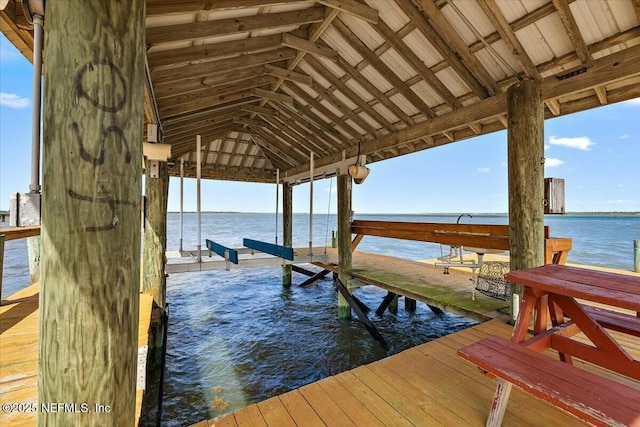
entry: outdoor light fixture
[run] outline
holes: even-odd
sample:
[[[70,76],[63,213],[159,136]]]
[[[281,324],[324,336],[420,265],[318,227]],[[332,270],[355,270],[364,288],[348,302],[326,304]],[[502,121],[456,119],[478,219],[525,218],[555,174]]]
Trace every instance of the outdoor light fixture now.
[[[355,184],[361,184],[366,179],[369,174],[370,170],[365,166],[366,162],[366,155],[358,155],[356,162],[354,165],[349,166],[348,170],[348,174],[354,179]]]

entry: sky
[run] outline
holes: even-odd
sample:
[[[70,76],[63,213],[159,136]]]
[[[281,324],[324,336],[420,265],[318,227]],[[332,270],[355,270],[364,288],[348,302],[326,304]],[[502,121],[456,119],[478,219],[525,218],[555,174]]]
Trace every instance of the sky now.
[[[357,213],[506,213],[508,208],[507,188],[507,133],[502,131],[371,164],[371,174],[362,184],[353,186],[353,210]],[[545,121],[545,177],[565,178],[565,203],[568,212],[640,211],[640,98]],[[0,34],[0,210],[9,210],[11,192],[29,192],[31,146],[32,66],[4,36]],[[202,211],[275,212],[275,185],[202,180]],[[314,182],[314,213],[336,212],[335,179]],[[293,212],[309,213],[309,184],[294,187]],[[184,211],[196,211],[196,179],[185,179]],[[170,178],[168,211],[179,211],[179,178]]]

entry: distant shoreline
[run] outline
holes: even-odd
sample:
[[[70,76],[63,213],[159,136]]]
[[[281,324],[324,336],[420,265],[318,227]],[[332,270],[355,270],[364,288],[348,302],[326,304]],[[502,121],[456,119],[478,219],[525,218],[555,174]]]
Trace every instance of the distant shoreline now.
[[[544,215],[550,217],[631,217],[640,217],[640,212],[635,212],[570,212],[563,215]],[[356,213],[356,215],[377,216],[420,216],[443,217],[448,217],[460,215],[460,212],[454,213]],[[274,212],[253,212],[231,211],[202,211],[203,214],[274,214]],[[482,217],[506,217],[508,213],[484,213],[470,212],[471,215]],[[195,211],[183,211],[187,214],[195,214]],[[309,214],[306,212],[294,212],[294,214]],[[179,211],[169,211],[169,213],[179,214]],[[324,213],[317,213],[314,215],[327,215]]]

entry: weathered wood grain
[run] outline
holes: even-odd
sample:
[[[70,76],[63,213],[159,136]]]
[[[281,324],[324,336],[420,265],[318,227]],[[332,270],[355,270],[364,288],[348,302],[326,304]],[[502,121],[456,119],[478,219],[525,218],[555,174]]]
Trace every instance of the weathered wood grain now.
[[[517,270],[544,265],[544,120],[540,81],[527,80],[515,84],[508,89],[507,96],[508,118],[508,175],[509,191],[510,265],[512,270]],[[516,291],[522,296],[523,287],[511,290]]]
[[[110,405],[111,411],[103,413],[40,413],[38,423],[43,426],[96,425],[130,426],[135,420],[137,350],[140,274],[140,241],[141,155],[143,128],[145,30],[143,2],[90,2],[71,0],[49,3],[46,11],[47,33],[45,50],[47,59],[44,105],[44,146],[42,218],[42,271],[40,303],[40,353],[38,401],[42,403],[62,402]]]

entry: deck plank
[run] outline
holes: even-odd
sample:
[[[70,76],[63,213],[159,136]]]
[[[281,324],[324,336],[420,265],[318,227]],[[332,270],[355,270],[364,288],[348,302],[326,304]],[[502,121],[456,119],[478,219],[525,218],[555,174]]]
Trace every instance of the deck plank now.
[[[242,411],[238,411],[234,413],[235,420],[238,427],[267,427],[267,425],[263,418],[261,413],[256,404],[252,404],[247,407]]]
[[[273,397],[257,404],[265,422],[270,427],[296,427],[295,423],[278,397]]]
[[[339,427],[343,426],[345,427],[353,425],[352,421],[322,388],[316,383],[311,383],[299,389],[302,394],[325,424]]]
[[[383,427],[384,425],[372,412],[347,389],[338,382],[335,377],[329,377],[318,382],[318,384],[334,401],[353,422],[354,426],[371,427]]]
[[[310,427],[322,427],[326,425],[319,416],[302,395],[299,390],[295,390],[280,396],[280,399],[296,424],[302,426],[302,425]]]
[[[509,338],[513,328],[497,320],[493,320],[415,347],[373,363],[333,376],[277,397],[296,425],[308,426],[365,425],[369,426],[454,425],[483,426],[487,418],[496,385],[496,380],[487,378],[477,368],[458,357],[456,353],[457,349],[491,335]],[[514,387],[504,420],[504,425],[532,426],[543,425],[561,425],[569,427],[584,425],[578,419]],[[575,364],[608,377],[616,375],[577,360]],[[617,375],[619,381],[629,386],[640,389],[640,382]],[[263,404],[268,406],[278,402],[272,399],[258,404],[262,412]],[[640,339],[628,338],[630,345],[637,345]],[[246,409],[241,409],[233,413],[237,416]]]
[[[36,283],[16,293],[2,301],[0,308],[0,372],[0,403],[37,403],[37,394],[39,339],[39,308],[39,285]],[[146,355],[146,349],[148,338],[148,332],[151,319],[152,297],[147,294],[140,294],[139,331],[137,346],[139,351]],[[36,413],[21,413],[0,411],[0,425],[23,426],[30,426],[36,424]],[[139,417],[142,404],[143,388],[136,389],[136,422]]]
[[[357,251],[353,255],[351,275],[362,282],[426,303],[457,314],[483,321],[495,318],[504,318],[504,314],[498,310],[508,310],[509,303],[476,293],[476,299],[472,299],[474,286],[471,280],[471,268],[464,271],[450,270],[450,274],[443,274],[443,268],[422,262],[404,260],[389,256]],[[336,249],[328,248],[327,253],[330,260],[326,263],[315,262],[317,266],[337,272],[337,253]]]

